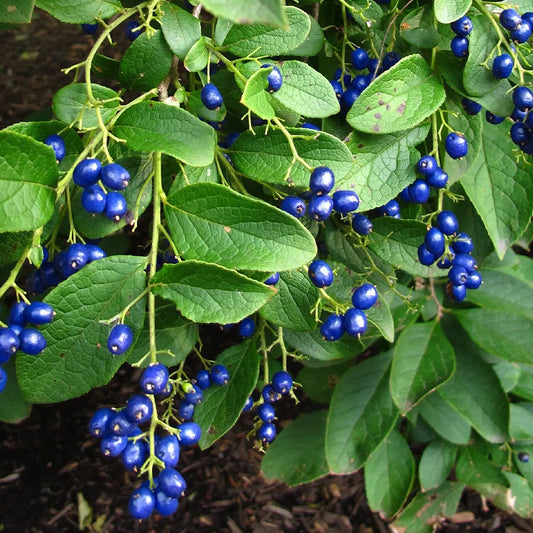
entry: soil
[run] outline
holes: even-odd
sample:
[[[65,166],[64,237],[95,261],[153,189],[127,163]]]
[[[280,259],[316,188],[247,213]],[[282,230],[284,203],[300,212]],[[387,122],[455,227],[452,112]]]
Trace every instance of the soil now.
[[[280,483],[266,481],[260,473],[261,456],[245,437],[253,420],[246,414],[233,430],[206,452],[194,447],[183,452],[179,467],[189,487],[177,513],[169,518],[155,517],[144,523],[136,523],[128,516],[127,501],[138,482],[134,474],[127,473],[118,460],[102,457],[97,440],[88,435],[87,424],[94,411],[103,405],[123,405],[131,394],[137,391],[138,370],[126,368],[121,370],[107,387],[95,390],[81,398],[60,404],[34,406],[30,417],[18,425],[0,425],[0,532],[70,532],[79,530],[80,516],[92,513],[86,522],[92,531],[115,532],[133,531],[199,533],[350,532],[365,533],[390,531],[385,521],[369,510],[360,473],[339,477],[330,476],[301,487],[289,488]],[[0,126],[4,127],[38,112],[39,118],[48,118],[53,94],[71,80],[59,70],[83,59],[91,44],[92,38],[81,33],[78,27],[60,24],[42,11],[37,11],[35,23],[8,31],[0,31],[1,72],[0,81]],[[441,524],[440,532],[533,532],[531,523],[486,506],[475,493],[466,491],[454,520]],[[313,409],[312,405],[304,399],[302,409]],[[289,419],[293,412],[279,415],[281,419]]]

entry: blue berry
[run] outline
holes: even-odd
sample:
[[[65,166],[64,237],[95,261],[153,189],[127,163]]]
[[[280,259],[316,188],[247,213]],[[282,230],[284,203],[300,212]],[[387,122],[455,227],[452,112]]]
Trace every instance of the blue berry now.
[[[106,203],[106,191],[100,186],[96,184],[86,188],[82,191],[81,198],[81,204],[85,211],[91,214],[98,214],[102,213],[105,209]]]
[[[87,263],[101,259],[107,256],[107,254],[99,247],[93,244],[86,244],[85,247],[85,251],[87,255],[88,259],[87,258]]]
[[[305,122],[301,124],[302,129],[303,128],[308,129],[316,131],[321,131],[319,127],[309,122]]]
[[[392,51],[386,54],[383,59],[382,64],[384,70],[388,70],[389,69],[396,64],[400,60],[400,56],[396,52]]]
[[[527,20],[522,19],[521,24],[515,29],[510,31],[510,36],[511,40],[519,44],[527,42],[531,36],[532,32],[532,28],[530,24]]]
[[[417,164],[417,168],[418,172],[424,176],[428,176],[432,174],[439,168],[437,162],[435,158],[429,155],[425,155],[418,160]]]
[[[197,384],[204,390],[210,387],[211,383],[210,373],[208,369],[203,369],[198,372],[195,378]]]
[[[416,179],[415,182],[408,186],[408,196],[411,202],[420,204],[425,203],[429,199],[430,193],[430,188],[428,184],[424,180],[420,179]]]
[[[94,414],[89,423],[89,433],[95,437],[102,438],[110,433],[110,422],[115,415],[115,411],[109,407],[105,407],[97,410]]]
[[[167,496],[177,498],[183,494],[187,487],[185,480],[179,472],[173,468],[167,467],[160,472],[157,478],[158,488],[166,494]]]
[[[121,454],[124,450],[128,444],[128,436],[121,436],[113,434],[109,434],[104,436],[101,441],[100,447],[102,452],[104,456],[117,456]]]
[[[505,117],[502,117],[494,114],[487,110],[485,114],[487,122],[494,125],[497,125],[501,123],[505,120]]]
[[[349,87],[349,89],[354,91],[360,94],[369,84],[370,82],[366,75],[357,75],[352,81]]]
[[[468,144],[465,138],[462,134],[456,132],[452,132],[446,137],[445,142],[445,147],[446,151],[451,158],[456,159],[466,156],[468,151]]]
[[[303,217],[306,211],[306,204],[301,198],[293,196],[288,196],[282,201],[281,205],[281,209],[286,212],[297,218]]]
[[[330,192],[334,185],[335,180],[334,175],[332,171],[329,167],[322,166],[314,169],[311,174],[309,182],[309,186],[310,190],[317,194],[326,194]]]
[[[530,136],[530,131],[523,122],[517,122],[512,125],[510,130],[511,138],[515,144],[520,145],[528,140]]]
[[[367,327],[367,319],[366,314],[362,310],[355,308],[350,308],[345,312],[343,319],[343,323],[345,330],[349,335],[354,336],[360,336],[366,331]]]
[[[452,247],[455,253],[469,253],[473,251],[473,243],[471,238],[468,234],[464,233],[459,233],[456,238],[452,243]]]
[[[184,400],[194,405],[198,405],[203,399],[203,395],[202,388],[196,384],[197,385],[190,385],[189,391],[184,394]]]
[[[272,380],[272,387],[274,391],[279,393],[284,394],[288,393],[291,389],[293,385],[293,380],[289,373],[285,371],[278,371],[273,375]]]
[[[254,334],[256,328],[254,320],[250,317],[247,317],[238,324],[238,328],[239,336],[244,339],[249,338]]]
[[[457,219],[455,215],[450,211],[443,211],[438,214],[437,219],[437,225],[441,232],[447,235],[452,235],[457,232],[459,228],[459,224]]]
[[[78,163],[74,169],[73,174],[73,180],[76,185],[86,188],[95,184],[99,179],[102,165],[98,159],[85,159]]]
[[[112,328],[108,338],[107,345],[110,352],[115,356],[120,355],[127,351],[130,347],[133,341],[133,332],[129,326],[124,324],[118,324]]]
[[[261,392],[261,395],[264,401],[268,403],[272,403],[277,401],[281,398],[281,394],[275,391],[272,386],[271,384],[266,384],[263,388]]]
[[[124,30],[125,35],[130,41],[134,41],[140,34],[141,33],[139,30],[135,30],[140,26],[138,22],[133,20],[129,20],[125,25]]]
[[[70,276],[82,268],[87,264],[89,258],[84,244],[78,243],[74,243],[67,249],[63,269],[64,274],[68,277]]]
[[[47,304],[43,302],[37,301],[33,302],[24,309],[24,318],[25,322],[34,325],[41,325],[50,323],[54,317],[55,313],[51,305]]]
[[[117,222],[124,216],[127,211],[127,203],[123,195],[119,192],[111,191],[107,193],[106,199],[106,203],[104,211],[106,217],[113,221]]]
[[[150,420],[153,412],[153,405],[151,400],[147,395],[138,394],[131,397],[128,401],[125,409],[128,418],[132,423],[141,424]]]
[[[157,457],[162,460],[166,467],[173,467],[178,464],[180,452],[180,447],[178,439],[175,435],[167,435],[160,438],[155,447],[155,452]]]
[[[440,257],[444,253],[445,249],[445,237],[443,233],[439,229],[435,227],[431,227],[427,232],[425,236],[424,242],[426,249],[436,257]]]
[[[116,163],[111,163],[102,167],[101,172],[101,181],[107,188],[115,190],[123,190],[128,186],[130,179],[130,173],[123,167]]]
[[[527,87],[523,86],[519,86],[514,89],[513,95],[513,101],[515,105],[518,109],[522,111],[526,111],[533,108],[533,92]]]
[[[355,290],[352,296],[352,303],[354,307],[361,310],[365,310],[370,308],[376,304],[378,297],[378,292],[375,286],[369,283],[365,283],[359,287]]]
[[[363,48],[357,48],[351,52],[351,60],[353,67],[357,70],[363,70],[368,67],[369,57],[368,53]]]
[[[8,318],[8,325],[12,325],[15,324],[23,326],[26,325],[26,321],[24,313],[26,308],[28,307],[28,304],[22,301],[13,304],[11,307]]]
[[[533,12],[526,12],[521,15],[522,22],[525,21],[529,22],[532,28],[533,28]]]
[[[349,88],[342,93],[341,100],[341,105],[342,109],[346,112],[351,108],[357,99],[360,95],[360,91],[355,89]]]
[[[0,367],[0,393],[1,393],[5,390],[7,383],[8,378],[7,373],[3,367]]]
[[[455,301],[460,302],[464,300],[466,296],[466,286],[464,285],[457,285],[453,284],[452,283],[451,288],[452,297]]]
[[[454,33],[460,37],[464,37],[468,36],[471,32],[473,28],[473,24],[471,19],[467,16],[464,16],[459,19],[451,23],[451,28]]]
[[[122,462],[127,470],[131,471],[140,469],[146,460],[149,454],[149,450],[145,440],[139,439],[135,441],[129,442],[121,455]]]
[[[395,217],[399,216],[400,212],[400,206],[398,202],[394,199],[392,199],[383,206],[378,209],[379,214],[382,216],[386,216]]]
[[[257,413],[259,417],[262,422],[269,423],[274,420],[276,415],[274,407],[269,403],[264,403],[259,405],[257,409]]]
[[[45,349],[47,344],[45,339],[41,332],[35,329],[31,328],[24,328],[21,332],[19,336],[20,344],[19,349],[24,353],[31,355],[37,355]]]
[[[467,37],[456,36],[452,39],[451,44],[451,48],[452,52],[456,57],[460,58],[464,58],[468,56],[469,52],[469,42]]]
[[[436,266],[440,269],[448,269],[452,266],[452,262],[449,257],[443,256],[437,261]]]
[[[193,422],[184,422],[176,428],[180,430],[179,437],[180,444],[183,446],[192,446],[196,444],[200,440],[201,436],[201,428],[197,423]]]
[[[249,396],[247,399],[245,404],[242,410],[242,412],[246,412],[250,410],[252,408],[254,401],[252,396]]]
[[[132,432],[136,430],[136,423],[131,421],[127,414],[125,410],[115,412],[109,422],[110,431],[115,435],[122,436],[128,436],[132,434]]]
[[[443,169],[439,167],[434,173],[426,177],[426,183],[431,186],[437,188],[444,188],[448,181],[448,175]]]
[[[211,110],[215,110],[221,107],[223,103],[223,98],[220,92],[216,86],[211,83],[207,83],[201,91],[201,100],[205,107]]]
[[[275,272],[275,273],[268,277],[264,282],[266,284],[272,286],[277,284],[279,280],[280,276],[279,272]]]
[[[167,367],[160,363],[152,363],[144,371],[140,379],[140,385],[144,392],[148,394],[157,394],[163,392],[167,384],[169,375]]]
[[[2,327],[0,330],[0,363],[7,362],[14,353],[19,349],[20,344],[19,336],[11,328],[7,327]]]
[[[343,323],[342,316],[335,314],[331,314],[323,323],[320,328],[320,332],[324,340],[333,341],[337,340],[341,338],[345,331]]]
[[[178,406],[178,417],[186,421],[192,419],[193,415],[194,415],[195,405],[190,403],[186,401],[181,401]]]
[[[88,35],[92,35],[96,33],[98,29],[98,23],[84,23],[80,25],[83,32],[84,33]]]
[[[268,92],[277,92],[281,87],[283,83],[283,78],[281,73],[279,69],[275,66],[273,66],[271,71],[267,78],[268,86],[267,88]],[[265,64],[260,68],[267,68],[272,65]]]
[[[436,258],[434,254],[429,251],[424,243],[422,243],[418,248],[418,252],[417,250],[419,260],[422,265],[429,266],[435,262]]]
[[[55,152],[56,160],[61,161],[65,157],[66,153],[66,149],[64,141],[61,136],[56,134],[52,134],[44,140],[44,144],[45,144],[53,148],[54,152]]]
[[[460,254],[456,254],[452,262],[454,266],[462,266],[467,270],[469,274],[473,272],[477,267],[477,263],[472,255],[463,253],[458,253]]]
[[[478,103],[472,100],[465,97],[462,100],[462,105],[466,112],[470,115],[476,115],[480,112],[482,108],[481,104]]]
[[[503,79],[507,78],[511,75],[514,65],[514,61],[512,57],[508,54],[504,53],[494,58],[492,67],[492,71],[495,78],[499,79]]]
[[[517,28],[521,24],[522,20],[521,16],[516,10],[512,9],[505,9],[500,13],[499,18],[500,23],[505,29],[509,30],[513,30]]]
[[[155,510],[162,516],[169,516],[176,512],[179,506],[179,502],[177,498],[173,498],[168,496],[160,489],[156,489],[154,494],[155,498]]]
[[[308,273],[309,277],[314,285],[320,288],[326,287],[332,284],[334,279],[334,275],[329,265],[326,261],[320,260],[315,260],[309,265],[308,269]]]
[[[215,385],[224,386],[229,382],[230,376],[229,372],[225,366],[217,364],[212,367],[210,372],[211,380]]]
[[[340,214],[345,215],[356,210],[359,206],[360,200],[358,196],[354,191],[348,190],[339,190],[334,193],[332,197],[333,199],[333,209]]]
[[[527,111],[523,111],[519,109],[519,108],[515,106],[511,115],[510,116],[511,119],[516,122],[523,121],[527,115]]]
[[[155,506],[155,497],[150,488],[141,486],[133,492],[129,500],[128,508],[131,516],[135,519],[142,520],[149,518],[153,511]]]
[[[333,80],[334,81],[330,81],[330,83],[335,92],[336,95],[338,99],[342,98],[343,90],[341,83],[339,81]]]
[[[467,280],[464,286],[468,289],[475,289],[479,288],[482,283],[482,276],[476,271],[469,273],[468,279]]]
[[[465,285],[467,281],[469,275],[468,271],[465,267],[458,265],[454,264],[448,272],[448,277],[450,281],[451,281],[453,285]]]
[[[259,439],[264,443],[270,443],[275,439],[276,435],[276,429],[273,423],[265,423],[260,426],[257,434]]]
[[[372,231],[373,225],[369,218],[362,214],[354,214],[352,220],[352,227],[355,232],[361,235],[368,235]]]
[[[313,220],[318,221],[323,221],[330,217],[333,208],[334,203],[332,198],[328,195],[322,195],[314,194],[309,201],[308,210],[309,215]]]
[[[518,459],[522,462],[526,463],[529,462],[530,456],[529,458],[529,454],[525,452],[522,452],[518,453]]]

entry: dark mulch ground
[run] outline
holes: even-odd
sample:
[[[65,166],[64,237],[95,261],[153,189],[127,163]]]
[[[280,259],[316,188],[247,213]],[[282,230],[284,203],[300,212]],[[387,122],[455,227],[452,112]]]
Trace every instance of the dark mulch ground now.
[[[146,531],[163,532],[251,532],[256,533],[285,532],[388,532],[388,527],[378,516],[370,512],[365,500],[362,479],[359,474],[340,477],[328,477],[300,488],[289,488],[277,482],[266,482],[260,473],[260,455],[245,438],[252,420],[247,416],[226,436],[205,452],[195,449],[184,451],[179,468],[187,480],[189,488],[176,515],[171,518],[156,518],[144,524],[136,524],[128,517],[127,502],[129,495],[138,482],[133,474],[128,474],[117,460],[102,458],[97,440],[88,437],[87,424],[93,412],[102,405],[122,405],[136,389],[136,370],[126,369],[120,372],[107,388],[93,391],[84,397],[57,405],[35,406],[31,415],[24,423],[14,426],[0,425],[0,531],[41,533],[76,531],[84,499],[93,511],[93,523],[100,518],[98,530],[108,532]],[[70,81],[59,70],[81,60],[90,46],[91,38],[82,34],[77,27],[59,24],[44,13],[38,12],[38,19],[31,25],[0,33],[0,126],[4,127],[51,106],[53,92]],[[455,520],[442,525],[441,532],[533,532],[531,525],[520,519],[492,509],[486,511],[477,495],[467,492]]]

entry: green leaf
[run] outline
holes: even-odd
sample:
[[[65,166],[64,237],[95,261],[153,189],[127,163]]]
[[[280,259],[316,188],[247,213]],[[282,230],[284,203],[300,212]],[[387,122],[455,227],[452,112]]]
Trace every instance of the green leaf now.
[[[285,428],[280,433],[269,447],[261,463],[261,471],[267,479],[275,479],[283,482],[290,486],[294,486],[313,481],[329,473],[325,455],[325,442],[324,437],[325,433],[327,410],[321,410],[299,416]]]
[[[283,83],[280,89],[272,95],[274,99],[303,116],[321,118],[336,114],[340,109],[339,103],[330,82],[321,74],[305,63],[291,60],[282,62],[279,68],[283,77]]]
[[[395,347],[390,379],[391,392],[393,399],[402,413],[407,412],[425,396],[447,381],[453,373],[455,368],[455,361],[453,348],[447,339],[439,323],[435,321],[424,323],[415,323],[405,329],[401,334]]]
[[[57,91],[53,99],[52,108],[54,113],[58,119],[79,129],[89,129],[97,127],[98,123],[96,109],[91,106],[84,83],[75,83],[64,87]],[[92,93],[98,103],[103,122],[106,123],[115,115],[118,110],[119,104],[119,96],[114,90],[97,84],[91,84]]]
[[[48,12],[55,18],[63,22],[70,23],[93,23],[96,18],[106,19],[123,9],[119,0],[36,0],[36,6]]]
[[[177,312],[172,304],[157,305],[155,316],[156,320],[156,334],[158,354],[157,361],[167,366],[175,366],[184,360],[193,348],[198,340],[198,325],[185,319]],[[134,365],[150,352],[149,339],[149,314],[145,318],[145,323],[136,343],[130,352],[126,362]],[[150,364],[150,360],[146,357],[141,366],[145,367]],[[166,351],[171,353],[164,353]]]
[[[280,0],[207,0],[202,2],[202,6],[216,16],[223,17],[239,24],[261,23],[268,24],[280,27],[287,25],[287,19],[283,9],[284,2]]]
[[[504,475],[510,484],[510,490],[511,496],[503,495],[493,500],[500,507],[507,510],[512,513],[515,513],[524,518],[529,519],[533,518],[533,489],[528,481],[518,474],[510,472],[504,472]]]
[[[496,56],[495,49],[499,43],[499,36],[488,18],[484,16],[472,16],[473,29],[468,37],[469,41],[469,54],[463,72],[463,82],[467,93],[473,97],[485,95],[500,86],[504,87],[508,90],[510,85],[508,80],[500,80],[494,77],[492,70],[492,60],[487,60],[490,54],[494,52],[494,57]]]
[[[247,341],[223,351],[217,358],[217,363],[226,366],[230,374],[230,380],[226,386],[212,386],[204,392],[203,400],[195,409],[195,422],[199,424],[202,430],[202,436],[199,443],[201,449],[206,449],[227,432],[237,421],[248,398],[256,384],[259,372],[260,357],[252,341]]]
[[[205,38],[201,37],[190,49],[185,58],[184,63],[185,68],[190,72],[199,72],[205,68],[209,60],[209,53],[204,39]]]
[[[168,192],[169,197],[177,191],[192,184],[208,182],[211,183],[215,183],[219,182],[216,166],[213,162],[211,165],[204,167],[191,167],[186,165],[178,167],[174,180]]]
[[[513,388],[511,392],[517,396],[528,400],[533,401],[533,370],[530,365],[520,365],[520,373],[516,384]]]
[[[223,48],[240,57],[273,56],[278,56],[287,54],[302,44],[311,30],[310,17],[303,11],[295,7],[283,7],[289,25],[284,28],[276,27],[265,24],[257,24],[235,25],[230,29],[223,43]],[[224,18],[229,18],[228,13],[224,12]],[[252,3],[247,0],[247,4]]]
[[[289,144],[283,133],[279,130],[267,131],[264,126],[241,134],[231,147],[229,153],[237,169],[248,177],[263,183],[271,183],[281,185],[293,184],[302,188],[307,188],[309,181],[309,170],[300,163],[293,161],[293,155]],[[342,180],[351,169],[353,164],[353,156],[343,142],[332,135],[322,132],[314,132],[310,134],[310,130],[298,128],[289,128],[290,135],[305,136],[294,138],[294,144],[299,156],[307,162],[311,167],[328,166],[334,172],[336,180]],[[290,176],[288,181],[285,177],[290,170]]]
[[[435,266],[428,267],[421,265],[418,259],[418,247],[424,240],[427,229],[425,224],[414,220],[398,219],[387,217],[380,217],[373,220],[373,230],[370,234],[368,240],[370,250],[384,261],[413,275],[427,277],[443,276],[443,271]]]
[[[15,370],[15,358],[13,357],[9,362],[2,365],[7,374],[7,382],[4,390],[0,395],[0,421],[8,423],[19,423],[30,415],[31,405],[24,397],[17,380],[17,376]]]
[[[87,238],[96,239],[109,235],[137,220],[144,212],[150,204],[152,199],[152,181],[150,177],[153,168],[151,156],[126,155],[122,157],[117,157],[114,161],[127,169],[130,174],[130,183],[123,193],[130,211],[118,222],[109,219],[103,214],[89,214],[83,208],[81,203],[82,189],[78,187],[72,199],[73,211],[73,217],[77,230]]]
[[[368,88],[363,91],[348,113],[347,118],[348,123],[358,130],[369,133],[380,134],[391,133],[411,128],[417,125],[438,109],[445,100],[445,91],[427,63],[420,55],[415,54],[403,58],[390,69],[379,76]]]
[[[197,261],[184,261],[177,264],[163,266],[154,276],[151,281],[151,289],[152,293],[174,302],[179,311],[187,318],[195,322],[224,324],[238,322],[251,314],[261,307],[275,293],[272,289],[265,285],[236,272],[214,264]]]
[[[276,114],[271,102],[272,96],[267,92],[268,83],[267,79],[273,68],[260,68],[250,76],[244,88],[242,95],[241,103],[250,109],[254,113],[264,120],[270,120],[274,118]]]
[[[523,167],[518,165],[513,155],[514,145],[508,135],[502,135],[498,128],[486,123],[483,128],[482,144],[476,161],[468,173],[461,178],[461,183],[483,221],[500,259],[502,259],[507,249],[515,242],[525,229],[530,220],[533,209],[533,174]]]
[[[472,3],[472,0],[435,0],[434,4],[435,16],[438,21],[444,24],[448,24],[457,20],[467,13]]]
[[[186,110],[204,120],[218,123],[223,121],[227,113],[226,107],[224,103],[218,108],[214,110],[207,109],[201,100],[201,90],[196,90],[188,95],[186,103]]]
[[[420,485],[422,490],[425,491],[439,487],[445,480],[453,468],[457,451],[457,447],[447,441],[438,439],[433,441],[425,448],[420,460],[418,468]]]
[[[168,45],[172,51],[179,59],[184,60],[191,47],[201,38],[201,27],[200,20],[185,10],[169,3],[162,4],[163,14],[160,20],[161,24],[161,28]]]
[[[396,196],[407,186],[414,182],[413,169],[422,154],[414,147],[424,141],[429,131],[429,124],[414,129],[388,135],[375,136],[354,131],[351,135],[347,146],[355,157],[355,163],[349,173],[342,180],[337,179],[336,184],[339,188],[346,189],[352,188],[352,183],[361,200],[359,211],[366,211],[383,205]]]
[[[112,326],[104,322],[119,313],[145,290],[145,259],[131,256],[112,256],[91,263],[64,281],[47,295],[44,301],[54,308],[56,315],[51,323],[42,327],[42,332],[49,345],[39,356],[32,356],[21,353],[17,356],[17,373],[20,385],[27,399],[35,403],[59,402],[81,395],[95,387],[107,384],[129,354],[117,357],[113,356],[107,348],[107,339]],[[142,327],[144,316],[144,300],[140,299],[128,312],[124,321],[136,332]]]
[[[312,310],[316,304],[319,295],[318,290],[311,282],[307,273],[297,270],[281,273],[279,282],[276,285],[277,292],[275,296],[261,308],[260,313],[263,318],[278,326],[290,328],[295,330],[310,331],[315,329],[316,325],[316,320]]]
[[[512,442],[519,441],[533,441],[533,403],[523,402],[518,403],[510,403],[510,417],[509,432]]]
[[[414,46],[421,48],[434,48],[439,42],[441,37],[436,28],[434,23],[433,10],[427,6],[416,9],[414,9],[405,16],[400,25],[400,34],[403,39]]]
[[[372,357],[347,371],[336,385],[329,409],[326,433],[326,455],[331,472],[343,474],[353,472],[361,468],[391,430],[398,416],[398,411],[391,398],[388,385],[390,372],[391,351],[387,353]]]
[[[316,56],[323,48],[325,40],[324,33],[320,25],[313,17],[309,17],[311,24],[310,31],[303,43],[288,53],[288,55],[298,57],[309,57]]]
[[[395,337],[395,330],[393,318],[389,305],[383,297],[379,299],[379,303],[366,311],[368,322],[374,325],[388,342],[393,342]]]
[[[21,24],[30,23],[31,21],[35,0],[19,0],[15,3],[11,0],[0,0],[0,23],[11,24]]]
[[[92,63],[91,68],[91,72],[95,75],[101,78],[105,79],[114,80],[118,80],[119,76],[120,68],[120,60],[115,59],[106,56],[102,54],[96,54]]]
[[[471,425],[461,416],[452,407],[439,393],[439,391],[436,391],[423,399],[419,406],[420,412],[425,421],[443,438],[450,442],[461,445],[465,445],[469,442],[471,434]]]
[[[117,136],[126,140],[130,148],[140,151],[158,151],[174,157],[192,166],[207,166],[213,162],[216,143],[216,134],[213,128],[181,108],[159,102],[149,102],[145,101],[129,108],[117,119],[113,132]]]
[[[140,91],[148,91],[158,85],[165,77],[169,71],[172,58],[172,53],[166,42],[161,30],[156,30],[149,36],[148,32],[143,32],[134,40],[126,51],[120,63],[120,82],[126,89]]]
[[[520,365],[515,363],[510,363],[503,361],[502,362],[495,364],[493,368],[499,379],[503,389],[506,393],[510,392],[518,383],[520,377],[521,371]]]
[[[385,439],[367,461],[364,472],[366,496],[370,507],[373,511],[379,511],[381,515],[387,518],[392,516],[401,508],[408,496],[414,480],[415,470],[415,462],[409,446],[403,437],[397,430],[393,430]]]
[[[0,134],[0,233],[33,230],[42,226],[49,220],[53,213],[56,196],[55,188],[58,178],[58,173],[55,155],[49,147],[25,135],[3,130]]]
[[[297,219],[263,201],[242,195],[224,186],[211,183],[200,183],[183,188],[169,197],[165,209],[166,217],[173,240],[181,255],[187,259],[199,259],[220,264],[224,267],[265,271],[282,271],[300,267],[313,259],[316,254],[316,245],[312,236]]]
[[[455,513],[465,486],[461,483],[446,481],[438,489],[425,493],[418,493],[393,523],[393,527],[399,532],[404,533],[432,533],[445,518],[451,518]]]
[[[527,317],[510,312],[495,309],[475,308],[455,312],[456,317],[471,339],[485,350],[492,354],[512,362],[518,362],[531,364],[533,360],[533,354],[531,350],[533,339],[533,317]]]
[[[475,352],[467,348],[458,334],[457,339],[448,338],[454,345],[456,356],[456,371],[451,380],[439,389],[440,393],[453,407],[464,418],[488,441],[497,443],[506,441],[509,418],[509,406],[508,399],[502,388],[498,378],[490,366],[478,357]]]
[[[0,240],[0,266],[8,265],[17,262],[27,247],[31,245],[33,238],[33,232],[18,232],[16,233],[4,233]]]
[[[321,366],[316,368],[308,366],[303,367],[297,375],[297,382],[301,384],[303,389],[306,391],[306,395],[315,402],[322,403],[330,403],[331,397],[333,393],[335,386],[342,376],[351,366],[349,363],[343,363],[339,364],[333,364],[325,366]]]

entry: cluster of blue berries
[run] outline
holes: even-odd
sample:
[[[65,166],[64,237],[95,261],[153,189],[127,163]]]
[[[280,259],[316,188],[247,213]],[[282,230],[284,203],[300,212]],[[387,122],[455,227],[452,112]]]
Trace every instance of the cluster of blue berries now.
[[[97,158],[88,158],[78,163],[73,172],[73,180],[75,184],[83,188],[81,199],[82,207],[90,214],[97,214],[104,213],[107,218],[116,222],[120,221],[127,211],[127,201],[119,191],[123,190],[128,186],[130,179],[130,174],[125,168],[115,162],[103,166]],[[106,191],[103,186],[110,190]],[[102,185],[98,184],[99,180]]]
[[[482,278],[477,269],[477,263],[471,254],[473,250],[473,241],[467,233],[458,233],[459,224],[455,215],[449,211],[441,211],[437,216],[437,225],[428,229],[424,241],[418,248],[419,259],[422,264],[428,266],[436,262],[438,268],[448,269],[449,289],[450,297],[459,302],[465,299],[467,289],[478,289],[482,282]]]
[[[281,209],[297,218],[302,218],[306,212],[314,221],[322,221],[327,220],[332,213],[334,211],[342,215],[347,215],[355,210],[359,207],[360,201],[358,196],[354,191],[348,190],[337,190],[331,197],[328,193],[333,189],[335,182],[334,172],[329,167],[323,166],[314,169],[311,174],[309,182],[309,187],[310,191],[305,196],[309,198],[307,207],[304,199],[296,196],[288,196],[281,202]]]
[[[61,251],[55,255],[53,261],[49,261],[48,250],[43,246],[44,257],[40,267],[29,275],[26,281],[27,289],[34,294],[40,294],[52,287],[56,287],[62,281],[66,279],[81,269],[86,265],[96,260],[106,257],[106,253],[97,245],[91,244],[73,243],[65,250]]]
[[[29,304],[21,301],[13,304],[10,310],[6,327],[0,327],[0,364],[6,363],[19,351],[31,355],[38,355],[44,350],[47,344],[44,335],[37,329],[29,326],[37,326],[47,324],[51,322],[55,314],[51,305],[39,301],[35,301]],[[7,374],[4,368],[0,365],[0,394],[4,390],[7,383]]]
[[[401,192],[400,196],[403,200],[414,203],[424,203],[429,199],[431,188],[441,189],[445,187],[448,181],[448,175],[438,164],[435,158],[425,154],[417,163],[416,169],[423,178],[418,178]]]
[[[450,44],[452,52],[456,57],[463,58],[467,57],[469,52],[469,44],[468,35],[473,31],[473,22],[468,16],[464,16],[450,24],[451,28],[456,35],[452,40]]]
[[[522,86],[517,86],[513,93],[513,101],[515,105],[515,109],[512,117],[515,121],[510,130],[511,138],[516,145],[525,153],[530,155],[533,154],[533,93],[529,88]]]
[[[144,481],[132,494],[129,501],[129,512],[134,519],[145,520],[155,511],[163,516],[169,516],[177,510],[179,497],[183,495],[186,488],[186,481],[176,468],[179,461],[181,447],[193,446],[200,440],[201,434],[200,426],[191,420],[196,406],[200,403],[203,397],[202,392],[212,384],[225,385],[229,382],[229,373],[223,365],[214,365],[210,371],[204,370],[199,372],[194,383],[189,383],[188,388],[178,408],[178,416],[182,421],[177,427],[161,436],[140,427],[151,423],[156,407],[155,394],[164,399],[172,395],[175,387],[170,380],[168,368],[160,363],[153,363],[146,368],[140,378],[141,394],[136,394],[129,398],[124,408],[120,409],[105,407],[96,411],[89,424],[89,434],[101,439],[100,446],[103,455],[111,457],[120,457],[127,470],[142,473],[151,470],[147,462],[150,457],[150,437],[154,438],[154,450],[156,461],[160,468],[158,475],[152,478],[152,483],[148,480]],[[161,424],[168,430],[168,423]]]
[[[345,332],[352,336],[358,337],[365,333],[367,329],[367,318],[364,311],[374,306],[378,299],[378,292],[375,286],[369,283],[365,283],[356,289],[353,294],[351,299],[353,307],[349,308],[344,314],[331,314],[323,323],[319,329],[324,340],[335,341],[341,338]]]

